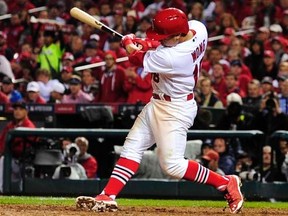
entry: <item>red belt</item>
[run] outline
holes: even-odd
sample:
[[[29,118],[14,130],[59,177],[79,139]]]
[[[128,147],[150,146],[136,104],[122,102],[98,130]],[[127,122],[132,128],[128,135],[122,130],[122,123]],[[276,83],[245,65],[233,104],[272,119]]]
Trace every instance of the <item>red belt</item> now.
[[[193,99],[194,98],[194,94],[193,93],[189,93],[191,94],[188,94],[186,100],[188,101]],[[171,101],[171,97],[167,95],[166,96],[164,93],[163,98],[165,101],[170,101],[170,103],[173,99]],[[157,99],[162,100],[162,99],[158,94],[154,93],[152,94],[154,95],[152,95],[154,99]]]

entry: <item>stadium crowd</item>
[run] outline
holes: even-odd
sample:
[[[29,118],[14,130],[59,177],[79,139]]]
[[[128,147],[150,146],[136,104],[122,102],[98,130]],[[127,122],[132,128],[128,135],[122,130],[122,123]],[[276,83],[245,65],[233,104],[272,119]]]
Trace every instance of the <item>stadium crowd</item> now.
[[[156,0],[152,1],[130,0],[98,0],[71,1],[67,0],[49,1],[20,0],[10,1],[0,0],[0,15],[10,14],[10,18],[0,18],[0,103],[15,103],[19,102],[44,104],[49,103],[81,103],[85,104],[96,103],[147,103],[150,99],[152,91],[150,74],[143,73],[142,68],[135,66],[126,59],[127,55],[121,44],[121,39],[107,34],[78,21],[70,16],[69,11],[73,6],[84,10],[118,32],[124,35],[132,33],[144,39],[146,30],[151,27],[151,19],[157,10],[168,7],[175,7],[185,11],[189,19],[195,19],[204,23],[208,29],[209,39],[206,55],[202,63],[202,71],[195,90],[195,98],[200,107],[225,108],[227,112],[213,129],[230,130],[242,130],[255,129],[263,131],[267,137],[263,144],[263,165],[265,161],[268,166],[263,166],[265,173],[265,181],[285,181],[285,175],[288,176],[288,144],[286,139],[281,140],[276,150],[277,154],[275,165],[271,162],[272,154],[268,137],[276,130],[288,130],[288,0]],[[215,167],[226,174],[246,172],[244,178],[255,179],[259,164],[253,164],[253,150],[245,149],[240,140],[226,140],[220,137],[207,144],[207,140],[203,141],[211,150],[206,158],[205,165],[211,160],[219,162]],[[47,6],[45,10],[31,12],[34,8]],[[198,120],[207,117],[204,112],[198,115]],[[206,129],[208,125],[200,125],[199,129]]]

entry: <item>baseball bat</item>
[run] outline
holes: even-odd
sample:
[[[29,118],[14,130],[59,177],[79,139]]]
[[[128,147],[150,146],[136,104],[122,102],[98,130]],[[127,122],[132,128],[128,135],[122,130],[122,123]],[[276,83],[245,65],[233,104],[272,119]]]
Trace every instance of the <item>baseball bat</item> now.
[[[70,11],[71,16],[78,20],[91,26],[107,33],[112,34],[112,35],[120,38],[121,40],[123,36],[123,35],[117,32],[100,21],[98,20],[94,17],[80,9],[76,7],[73,7]]]

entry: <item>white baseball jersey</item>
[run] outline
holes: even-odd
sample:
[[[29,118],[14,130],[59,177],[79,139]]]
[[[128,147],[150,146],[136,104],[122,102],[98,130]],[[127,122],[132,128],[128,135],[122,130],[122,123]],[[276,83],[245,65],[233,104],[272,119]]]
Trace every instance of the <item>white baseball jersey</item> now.
[[[205,25],[198,21],[194,20],[188,22],[191,30],[193,30],[194,35],[192,39],[188,41],[181,43],[174,47],[165,47],[161,45],[154,51],[148,51],[145,55],[143,64],[144,66],[145,72],[153,73],[153,79],[152,86],[153,84],[154,93],[163,93],[170,96],[172,98],[177,98],[185,96],[192,92],[199,76],[201,61],[204,55],[207,45],[208,38],[208,34]]]
[[[130,159],[140,163],[144,152],[155,143],[158,149],[157,153],[161,167],[166,173],[176,178],[182,178],[187,170],[188,162],[184,157],[185,147],[186,149],[187,133],[188,129],[192,126],[197,112],[197,105],[195,99],[186,97],[192,93],[199,76],[201,63],[207,44],[207,32],[206,28],[201,22],[195,21],[189,21],[189,26],[194,34],[193,38],[187,41],[180,43],[173,47],[165,47],[161,45],[154,51],[149,51],[145,54],[143,63],[145,72],[153,73],[153,88],[154,94],[162,95],[162,98],[151,98],[151,100],[143,109],[137,118],[125,141],[121,157]],[[169,96],[171,100],[166,100],[163,94]]]

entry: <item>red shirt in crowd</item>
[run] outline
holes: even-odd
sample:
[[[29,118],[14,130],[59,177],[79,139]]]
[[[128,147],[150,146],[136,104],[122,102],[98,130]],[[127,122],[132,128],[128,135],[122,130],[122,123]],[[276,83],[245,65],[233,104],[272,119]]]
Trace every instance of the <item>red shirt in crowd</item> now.
[[[9,130],[19,127],[35,128],[35,126],[33,122],[27,117],[22,121],[18,123],[17,123],[14,121],[9,122],[3,129],[0,135],[0,154],[4,154],[5,149],[5,145],[6,135],[7,135]],[[28,141],[35,138],[28,137],[30,138],[15,137],[12,143],[12,155],[15,157],[20,157],[23,152],[24,148],[30,147],[31,145]]]
[[[141,70],[143,69],[141,68],[137,68],[130,72],[135,73],[135,77],[131,78],[127,77],[124,84],[124,89],[128,92],[128,96],[127,103],[131,103],[133,104],[139,102],[146,104],[150,101],[152,94],[151,74],[148,74],[150,73],[144,75]],[[126,69],[129,70],[129,69],[130,68]]]
[[[86,172],[87,177],[90,178],[95,178],[96,176],[97,171],[98,167],[98,164],[96,160],[93,156],[89,154],[84,154],[88,156],[86,157],[82,159],[82,158],[79,160],[78,161],[84,168]]]
[[[127,98],[127,94],[124,90],[123,86],[126,78],[124,70],[121,66],[117,65],[116,69],[112,69],[114,70],[108,72],[106,71],[102,71],[99,73],[99,77],[97,77],[100,82],[99,91],[95,97],[95,102],[126,102]]]
[[[31,9],[35,8],[35,5],[28,0],[24,1],[22,1],[24,3],[21,3],[21,1],[6,1],[7,2],[9,11],[7,11],[11,13],[16,12],[23,11],[23,10],[27,11]]]
[[[0,103],[10,103],[10,101],[7,95],[1,91],[0,92]]]

